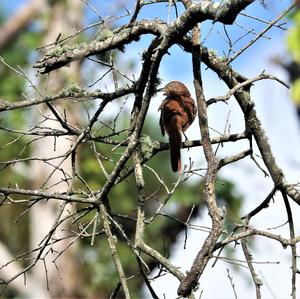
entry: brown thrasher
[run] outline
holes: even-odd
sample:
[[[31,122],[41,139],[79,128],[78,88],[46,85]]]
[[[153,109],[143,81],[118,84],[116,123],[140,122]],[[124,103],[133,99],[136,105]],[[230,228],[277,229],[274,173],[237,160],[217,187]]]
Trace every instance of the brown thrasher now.
[[[196,115],[196,110],[195,103],[191,96],[190,92],[184,84],[178,81],[172,81],[163,88],[157,91],[163,91],[166,98],[162,102],[158,110],[161,110],[160,120],[159,122],[161,129],[162,135],[164,136],[166,131],[169,136],[170,155],[171,161],[172,170],[176,172],[181,170],[181,156],[180,151],[182,142],[182,138],[181,133],[187,130],[194,120]]]

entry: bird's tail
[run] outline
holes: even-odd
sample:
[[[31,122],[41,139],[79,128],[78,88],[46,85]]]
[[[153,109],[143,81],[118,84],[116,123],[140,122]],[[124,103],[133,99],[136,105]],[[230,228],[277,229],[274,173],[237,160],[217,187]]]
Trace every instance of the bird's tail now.
[[[172,169],[175,173],[176,172],[181,170],[181,154],[180,152],[182,140],[181,133],[176,117],[173,117],[171,127],[168,133],[169,133],[170,154],[170,156]]]

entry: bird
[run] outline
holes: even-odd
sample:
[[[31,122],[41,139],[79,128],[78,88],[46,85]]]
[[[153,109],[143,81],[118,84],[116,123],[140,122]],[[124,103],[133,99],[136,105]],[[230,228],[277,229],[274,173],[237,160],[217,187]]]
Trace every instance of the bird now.
[[[196,116],[196,109],[195,102],[192,97],[188,89],[182,82],[178,81],[170,81],[166,86],[156,91],[163,91],[166,98],[163,100],[158,109],[161,113],[159,123],[163,137],[166,131],[169,137],[170,155],[171,165],[173,172],[177,172],[181,171],[181,153],[180,153],[182,141],[182,137],[181,133],[185,132],[193,122]]]

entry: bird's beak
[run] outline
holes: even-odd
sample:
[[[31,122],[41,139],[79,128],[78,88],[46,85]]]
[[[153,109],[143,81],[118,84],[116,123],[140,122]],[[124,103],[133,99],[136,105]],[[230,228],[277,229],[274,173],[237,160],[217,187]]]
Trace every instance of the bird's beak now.
[[[156,92],[163,92],[164,91],[164,87],[157,89]]]

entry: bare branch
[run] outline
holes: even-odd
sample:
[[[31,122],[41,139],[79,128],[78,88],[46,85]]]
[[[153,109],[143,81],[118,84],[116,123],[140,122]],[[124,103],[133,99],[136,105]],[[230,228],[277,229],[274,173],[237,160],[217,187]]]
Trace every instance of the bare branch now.
[[[261,297],[260,287],[262,286],[262,282],[259,278],[255,271],[253,264],[253,259],[251,253],[250,253],[248,248],[246,239],[242,239],[241,242],[242,247],[245,257],[247,261],[248,266],[250,270],[251,276],[255,286],[256,292],[256,298],[258,299],[262,298]]]
[[[150,33],[157,35],[162,35],[164,32],[164,39],[161,44],[163,48],[167,46],[166,43],[168,43],[168,47],[185,35],[188,31],[194,27],[196,23],[202,22],[206,20],[212,20],[224,23],[225,24],[232,24],[239,12],[253,2],[254,0],[231,0],[226,2],[214,3],[207,1],[196,3],[188,9],[165,31],[167,25],[160,22],[150,21],[142,21],[133,25],[125,26],[120,29],[116,29],[113,33],[113,36],[101,42],[93,42],[80,49],[73,50],[57,48],[53,53],[48,53],[46,56],[36,63],[34,67],[39,69],[39,73],[44,74],[61,67],[73,61],[113,49],[129,43],[143,34]],[[55,53],[60,51],[60,56]]]
[[[115,264],[116,269],[120,279],[126,299],[127,299],[131,298],[127,284],[125,275],[123,269],[116,247],[116,240],[111,231],[109,218],[107,216],[107,211],[104,205],[101,202],[100,207],[100,215],[103,222],[104,229],[109,245],[112,257]]]
[[[203,149],[207,164],[207,171],[205,179],[205,186],[204,197],[212,222],[212,229],[197,255],[190,270],[186,276],[181,282],[177,291],[178,295],[185,296],[190,295],[193,289],[196,287],[198,280],[202,274],[211,256],[212,251],[223,229],[223,217],[216,203],[215,182],[218,170],[219,162],[215,155],[211,144],[209,130],[208,126],[207,109],[202,87],[202,81],[200,68],[201,54],[201,49],[199,44],[200,36],[196,33],[193,37],[192,59],[193,65],[194,83],[196,95],[200,130],[203,143]]]
[[[254,82],[265,79],[269,79],[278,81],[280,83],[286,87],[289,88],[289,85],[278,78],[275,77],[271,75],[265,74],[264,72],[259,75],[251,79],[249,79],[245,81],[234,86],[226,95],[214,98],[211,99],[207,101],[207,105],[211,105],[212,104],[220,101],[225,102],[233,95],[237,92],[244,87],[249,87]]]

